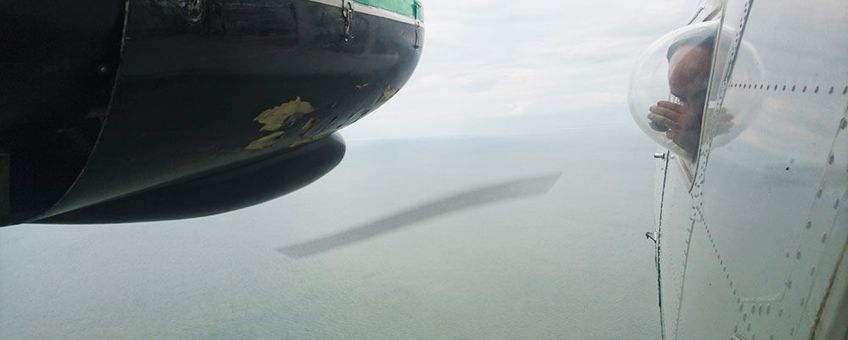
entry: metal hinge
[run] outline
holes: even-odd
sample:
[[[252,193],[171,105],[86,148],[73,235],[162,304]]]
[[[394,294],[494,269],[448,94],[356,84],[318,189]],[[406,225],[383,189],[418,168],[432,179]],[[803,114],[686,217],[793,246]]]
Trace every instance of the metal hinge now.
[[[351,1],[347,0],[342,0],[342,16],[344,23],[344,32],[343,37],[346,42],[354,38],[351,31],[351,28],[353,20],[354,12],[353,6]]]
[[[657,243],[658,235],[658,233],[656,232],[646,232],[645,237],[646,235],[646,238],[651,240],[655,243]]]

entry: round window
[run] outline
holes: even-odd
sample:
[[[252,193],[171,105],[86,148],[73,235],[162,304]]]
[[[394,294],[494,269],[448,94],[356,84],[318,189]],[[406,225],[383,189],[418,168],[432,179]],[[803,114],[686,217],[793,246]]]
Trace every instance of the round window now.
[[[641,129],[656,142],[691,161],[696,158],[707,94],[718,22],[713,21],[683,27],[665,35],[650,45],[640,58],[636,68],[632,74],[629,88],[628,99],[631,114]]]

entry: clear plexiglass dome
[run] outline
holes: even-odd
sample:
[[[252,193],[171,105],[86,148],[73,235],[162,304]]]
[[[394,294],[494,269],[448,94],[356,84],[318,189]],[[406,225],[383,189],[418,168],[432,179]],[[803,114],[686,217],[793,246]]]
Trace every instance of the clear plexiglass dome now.
[[[703,114],[718,23],[716,20],[687,26],[668,33],[652,43],[640,57],[636,67],[631,76],[629,87],[628,101],[631,114],[636,123],[649,137],[660,145],[690,160],[694,159],[700,134],[700,127]]]

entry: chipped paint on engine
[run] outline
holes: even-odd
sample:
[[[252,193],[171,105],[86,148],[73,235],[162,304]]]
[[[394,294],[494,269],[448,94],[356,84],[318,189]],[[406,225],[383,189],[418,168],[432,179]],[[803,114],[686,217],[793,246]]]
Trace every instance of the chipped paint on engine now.
[[[250,143],[245,149],[248,150],[259,150],[267,148],[273,145],[284,133],[283,131],[277,131],[265,136],[260,138]]]
[[[327,133],[322,133],[322,134],[315,136],[304,138],[289,145],[290,148],[292,148],[300,146],[306,144],[308,144],[321,139],[327,136]]]
[[[310,118],[304,125],[301,129],[301,131],[308,131],[314,127],[314,123],[315,119],[314,118]]]
[[[384,89],[383,93],[382,102],[385,102],[392,98],[398,91],[400,89],[395,88],[390,85],[389,85]]]
[[[315,110],[312,104],[307,101],[303,101],[300,97],[296,97],[295,99],[264,111],[253,120],[263,125],[260,129],[260,132],[265,131],[273,132],[271,134],[264,136],[250,143],[245,149],[248,150],[261,150],[272,146],[284,135],[284,131],[279,131],[287,119],[297,114],[305,114],[313,112]],[[314,123],[314,118],[310,118],[302,129],[307,131]]]
[[[257,116],[254,120],[264,125],[259,131],[274,131],[279,130],[286,119],[298,113],[310,113],[314,111],[314,108],[310,102],[306,101],[302,101],[300,97],[297,97],[293,100],[288,102],[264,111]]]

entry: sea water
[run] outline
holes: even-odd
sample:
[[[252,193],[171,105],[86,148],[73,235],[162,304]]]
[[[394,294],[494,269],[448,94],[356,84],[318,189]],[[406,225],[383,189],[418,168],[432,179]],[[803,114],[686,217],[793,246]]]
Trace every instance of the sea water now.
[[[336,169],[316,182],[290,195],[253,207],[221,215],[181,221],[93,226],[25,225],[0,229],[0,338],[214,338],[371,339],[656,339],[659,331],[653,244],[643,234],[653,229],[654,147],[632,127],[609,126],[566,130],[556,134],[527,136],[364,141],[349,141],[346,158]],[[363,240],[303,258],[288,257],[278,249],[365,225],[434,202],[494,184],[558,172],[560,176],[547,193],[497,201],[431,214]]]

